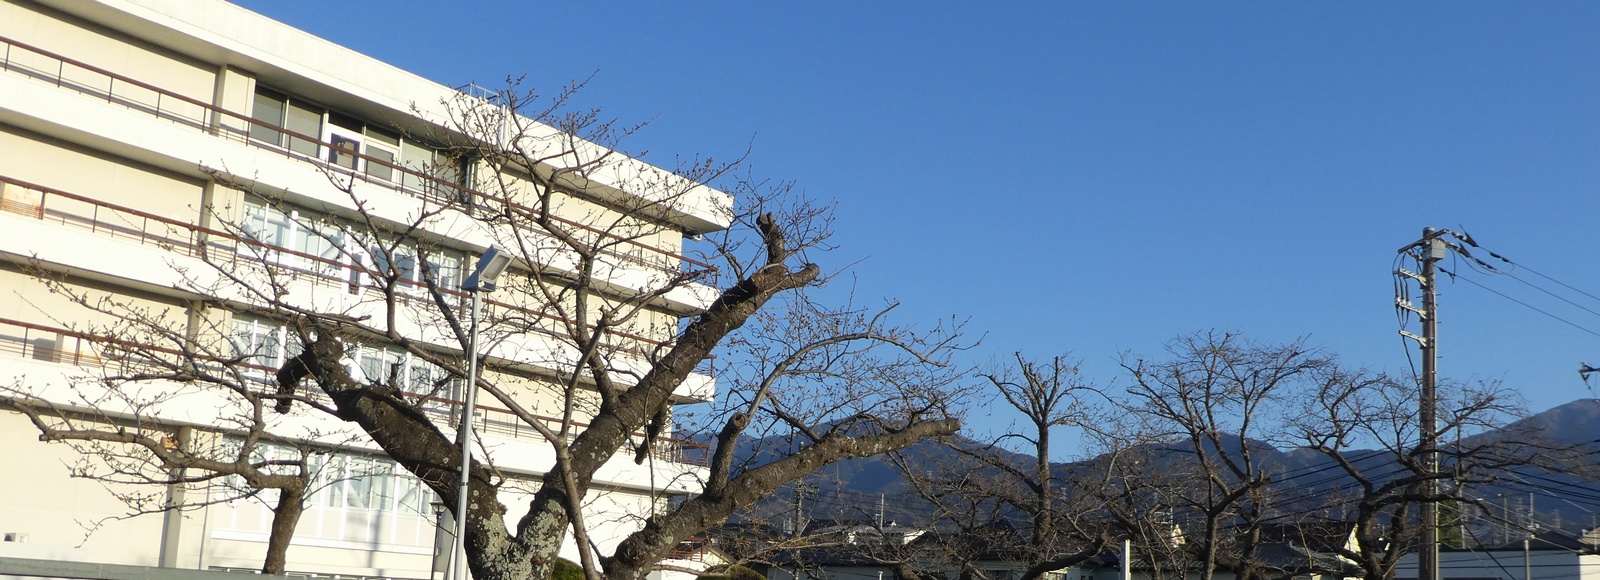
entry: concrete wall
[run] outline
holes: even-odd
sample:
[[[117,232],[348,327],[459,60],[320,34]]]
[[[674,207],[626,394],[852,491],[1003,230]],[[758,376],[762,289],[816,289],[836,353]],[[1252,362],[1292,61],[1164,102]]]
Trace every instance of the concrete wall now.
[[[411,224],[432,203],[380,183],[358,182],[343,190],[314,162],[241,141],[244,125],[102,74],[15,51],[0,83],[0,175],[185,222],[220,229],[240,214],[245,189],[302,208],[311,219],[356,217],[363,210],[387,224]],[[257,80],[373,122],[394,116],[416,98],[426,106],[451,91],[228,4],[110,0],[55,2],[0,1],[0,35],[231,110],[248,114]],[[261,287],[267,278],[257,259],[208,266],[183,247],[143,240],[142,231],[185,240],[192,232],[167,229],[87,203],[40,197],[45,219],[21,212],[0,213],[0,318],[106,333],[120,318],[74,303],[68,294],[50,291],[23,266],[36,263],[93,304],[147,319],[168,335],[120,336],[165,347],[186,334],[222,355],[227,349],[230,309],[259,303],[242,287]],[[257,568],[265,546],[266,505],[238,499],[178,515],[147,515],[108,524],[79,547],[82,531],[76,522],[124,512],[118,493],[164,498],[164,487],[108,488],[68,476],[80,457],[70,446],[40,444],[26,420],[0,412],[0,440],[18,475],[0,478],[0,533],[13,532],[28,542],[0,542],[0,556],[208,568]],[[0,384],[25,386],[59,403],[94,406],[93,401],[117,400],[104,411],[157,430],[229,426],[250,409],[225,390],[162,380],[132,385],[107,383],[91,360],[78,367],[58,356],[20,358],[23,348],[0,347]],[[431,558],[432,524],[426,514],[373,523],[371,514],[316,506],[308,510],[289,558],[291,571],[426,578]],[[697,185],[670,219],[682,220],[674,226],[619,215],[616,210],[653,192],[620,192],[614,186],[673,178],[658,169],[620,158],[596,183],[612,206],[562,194],[559,214],[675,251],[682,246],[677,227],[715,229],[727,196]],[[682,494],[697,489],[696,470],[677,463],[634,465],[626,450],[596,474],[596,491],[586,500],[591,532],[605,550],[636,529],[661,499],[651,488]],[[525,512],[531,482],[554,461],[550,444],[525,435],[489,432],[484,439],[499,468],[516,480],[507,486],[508,524]],[[381,317],[388,305],[370,289],[351,289],[347,280],[303,273],[288,280],[289,299],[310,308]],[[320,445],[348,445],[352,453],[376,453],[370,441],[350,433],[350,426],[302,408],[268,419],[275,434]],[[658,342],[672,337],[679,315],[710,303],[709,288],[687,288],[638,313],[622,329]],[[510,337],[492,352],[544,370],[569,370],[574,349],[545,334]],[[660,283],[665,272],[610,258],[599,276],[609,285],[595,296],[591,313]],[[450,212],[422,224],[429,238],[473,257],[496,238],[483,224]],[[448,352],[456,348],[428,301],[404,300],[399,331]],[[490,374],[539,415],[560,415],[565,391],[545,379]],[[243,283],[208,295],[210,305],[196,312],[195,291],[234,275]],[[597,404],[593,390],[579,390],[576,421],[587,422]],[[8,186],[5,199],[25,208],[38,192]],[[711,380],[698,375],[684,391],[709,400]],[[660,255],[625,244],[619,253],[673,265]],[[173,402],[144,414],[145,397],[171,397]],[[212,175],[239,180],[239,189],[212,183]],[[544,267],[571,267],[570,257],[554,256]],[[221,213],[220,224],[201,211],[208,202]],[[382,530],[376,537],[351,532],[370,525]],[[404,119],[411,126],[426,126],[428,119]],[[188,499],[207,498],[204,491],[189,490]]]
[[[163,88],[203,102],[212,102],[217,68],[198,59],[187,57],[155,45],[31,2],[0,1],[0,22],[7,23],[2,34],[16,40],[118,74],[138,79],[158,80]],[[141,99],[148,94],[136,87],[124,86],[115,91],[132,99]],[[101,77],[81,71],[72,73],[69,68],[69,78],[89,82],[99,82]]]
[[[0,175],[187,223],[196,223],[199,218],[204,182],[197,178],[172,173],[8,126],[0,125],[0,160]],[[51,196],[46,202],[47,217],[53,220],[65,218],[86,220],[98,215],[106,226],[132,231],[147,229],[165,234],[169,228],[156,224],[146,224],[141,220],[57,196]],[[60,171],[69,166],[73,171]]]
[[[146,565],[157,565],[163,520],[157,515],[109,521],[105,518],[127,514],[130,509],[116,494],[161,493],[159,488],[119,485],[107,486],[98,481],[69,477],[70,469],[84,458],[69,445],[40,442],[34,426],[20,413],[0,410],[0,441],[4,441],[6,477],[0,477],[0,534],[23,534],[17,541],[0,541],[0,556]],[[92,533],[88,531],[98,522],[102,525]]]

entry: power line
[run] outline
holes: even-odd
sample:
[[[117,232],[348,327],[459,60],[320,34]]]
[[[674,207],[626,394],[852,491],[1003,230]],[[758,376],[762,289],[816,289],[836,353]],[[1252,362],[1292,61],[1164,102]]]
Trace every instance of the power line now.
[[[1558,316],[1554,314],[1507,295],[1468,278],[1460,277],[1456,274],[1440,267],[1440,270],[1451,276],[1453,280],[1460,280],[1473,285],[1534,311],[1573,327],[1596,337],[1600,337],[1600,333]]]

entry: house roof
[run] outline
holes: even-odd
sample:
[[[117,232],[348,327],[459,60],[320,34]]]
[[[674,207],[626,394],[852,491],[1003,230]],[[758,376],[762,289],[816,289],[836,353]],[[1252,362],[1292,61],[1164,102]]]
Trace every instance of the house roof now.
[[[1538,551],[1567,551],[1585,553],[1597,553],[1597,546],[1585,542],[1579,537],[1560,530],[1550,529],[1536,530],[1529,540],[1528,549]],[[1523,547],[1523,540],[1519,538],[1502,544],[1484,544],[1463,549],[1453,548],[1441,548],[1441,551],[1521,551]]]

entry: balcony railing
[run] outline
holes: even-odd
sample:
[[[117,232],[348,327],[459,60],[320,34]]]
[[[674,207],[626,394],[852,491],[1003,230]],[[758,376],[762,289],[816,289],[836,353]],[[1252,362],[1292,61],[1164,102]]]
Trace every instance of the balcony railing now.
[[[245,246],[247,258],[278,257],[276,267],[288,268],[316,283],[344,288],[353,293],[363,291],[362,286],[350,282],[365,276],[370,279],[383,278],[383,273],[343,260],[297,251],[226,231],[203,227],[167,217],[0,175],[0,187],[5,193],[0,199],[0,211],[11,213],[107,236],[153,246],[185,256],[218,260],[236,260]],[[495,319],[496,313],[557,325],[563,324],[562,318],[552,313],[486,298],[486,318]],[[617,340],[609,345],[615,351],[641,356],[669,343],[640,335],[613,330],[608,332]],[[404,300],[421,300],[426,290],[413,280],[403,278],[396,281],[409,291],[400,294]],[[561,339],[571,339],[565,331],[531,324],[532,331]],[[440,288],[447,298],[463,303],[468,297],[466,292],[452,288]],[[240,267],[262,265],[258,259],[248,259],[236,262]]]
[[[0,318],[0,354],[20,358],[92,368],[115,362],[126,364],[125,353],[138,353],[143,358],[168,357],[184,357],[203,364],[230,365],[243,369],[248,380],[260,381],[263,396],[270,396],[264,379],[252,378],[270,376],[278,369],[214,356],[204,356],[174,348],[145,344],[119,338],[65,328]],[[480,432],[521,439],[540,439],[539,433],[510,410],[478,404],[474,428]],[[704,467],[708,461],[707,445],[689,441],[660,437],[653,448],[653,456],[658,460]],[[441,397],[426,397],[421,403],[428,415],[438,423],[454,428],[459,419],[462,401]],[[559,418],[535,415],[534,419],[557,431],[563,423]],[[573,427],[579,430],[587,427],[586,423],[574,422]],[[156,366],[149,363],[133,362],[135,366]],[[325,396],[317,392],[312,395],[325,401]]]
[[[0,70],[22,75],[90,96],[184,126],[317,165],[321,171],[361,181],[409,195],[443,203],[454,203],[464,200],[491,200],[495,198],[475,189],[408,166],[366,155],[238,113],[33,46],[1,36]],[[610,239],[616,246],[631,247],[655,258],[647,258],[616,250],[603,251],[605,255],[653,269],[675,270],[692,266],[710,274],[714,285],[717,268],[704,262],[624,236],[563,217],[551,216],[552,220],[571,228]],[[340,165],[295,152],[279,145],[249,138],[253,127],[314,144],[323,152],[338,150],[341,156],[353,156],[369,167],[374,164],[388,169],[390,173],[407,175],[426,186],[421,190],[363,172],[351,171]],[[529,207],[510,202],[511,210],[533,212]]]

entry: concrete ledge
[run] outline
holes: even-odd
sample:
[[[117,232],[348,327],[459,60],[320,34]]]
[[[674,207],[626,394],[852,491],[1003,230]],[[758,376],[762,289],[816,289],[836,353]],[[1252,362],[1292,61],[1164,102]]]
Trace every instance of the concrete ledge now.
[[[99,563],[59,561],[6,557],[0,557],[0,576],[12,576],[54,578],[66,578],[90,580],[232,580],[246,577],[262,579],[289,578],[284,576],[237,572],[208,571]]]

